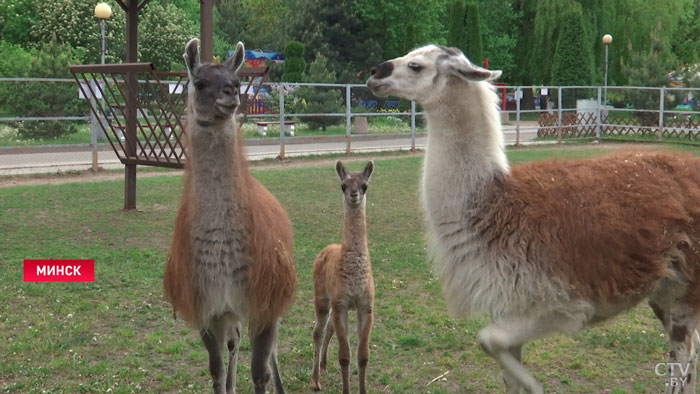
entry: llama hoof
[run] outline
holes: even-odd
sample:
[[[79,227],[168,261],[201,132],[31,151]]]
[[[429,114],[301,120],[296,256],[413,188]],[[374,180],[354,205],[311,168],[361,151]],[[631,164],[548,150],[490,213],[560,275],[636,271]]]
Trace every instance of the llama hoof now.
[[[320,383],[316,383],[312,385],[311,389],[314,391],[319,392],[317,391],[322,391],[322,387],[321,387]]]

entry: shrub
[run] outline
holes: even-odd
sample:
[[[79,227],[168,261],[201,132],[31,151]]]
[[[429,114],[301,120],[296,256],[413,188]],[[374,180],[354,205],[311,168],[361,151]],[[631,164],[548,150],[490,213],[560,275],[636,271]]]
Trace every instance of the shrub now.
[[[79,115],[81,102],[78,98],[76,85],[71,83],[50,82],[50,84],[37,82],[23,83],[16,82],[13,87],[12,96],[7,98],[6,107],[9,113],[16,116],[29,116],[42,117]],[[33,77],[44,77],[67,78],[71,76],[68,68],[70,64],[79,62],[74,56],[74,51],[66,45],[59,45],[54,37],[49,43],[44,45],[41,51],[37,52],[27,66],[27,75]],[[77,128],[74,122],[62,121],[24,121],[17,124],[18,135],[23,138],[32,139],[54,138],[76,132]]]
[[[344,112],[344,100],[341,92],[337,88],[317,87],[301,87],[294,92],[294,110],[298,113],[335,113]],[[316,57],[309,67],[308,73],[303,76],[302,82],[335,82],[335,76],[329,68],[327,59],[318,52]],[[317,117],[306,117],[302,120],[307,123],[310,127],[325,130],[329,126],[341,123],[344,119],[340,117],[321,116]]]
[[[286,58],[284,64],[284,72],[281,77],[281,80],[285,82],[301,82],[302,80],[304,71],[306,67],[306,62],[304,58],[305,46],[301,42],[295,41],[290,41],[285,48],[285,54]]]

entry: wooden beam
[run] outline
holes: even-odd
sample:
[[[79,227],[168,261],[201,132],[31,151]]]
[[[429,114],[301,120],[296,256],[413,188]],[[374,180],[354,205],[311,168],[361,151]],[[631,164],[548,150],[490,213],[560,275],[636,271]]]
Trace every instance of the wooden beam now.
[[[138,82],[136,76],[133,72],[129,72],[126,76],[127,89],[126,104],[126,131],[125,135],[126,149],[125,153],[127,157],[136,157],[136,147],[137,127],[136,123],[137,111],[137,100],[135,94],[138,88]],[[138,51],[138,0],[128,0],[126,30],[127,28],[126,43],[126,63],[133,63],[137,62]],[[136,210],[136,164],[125,164],[125,187],[124,210]]]
[[[213,7],[216,0],[200,0],[200,23],[201,61],[204,62],[213,62]]]

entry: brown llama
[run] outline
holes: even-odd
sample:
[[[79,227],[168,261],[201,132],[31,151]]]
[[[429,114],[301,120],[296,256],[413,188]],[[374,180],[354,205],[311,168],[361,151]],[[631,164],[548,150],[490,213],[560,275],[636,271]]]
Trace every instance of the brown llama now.
[[[250,175],[243,149],[243,142],[233,116],[240,103],[239,95],[240,81],[237,73],[244,60],[244,45],[239,42],[233,55],[223,64],[200,64],[197,38],[186,44],[184,56],[189,76],[187,114],[187,161],[182,201],[176,219],[174,232],[164,276],[164,290],[176,313],[198,330],[209,355],[209,366],[215,393],[235,392],[237,359],[242,321],[247,320],[252,349],[251,372],[256,393],[264,393],[272,373],[276,393],[283,393],[277,358],[277,340],[279,320],[292,302],[297,283],[293,255],[293,237],[291,224],[285,211],[269,191]],[[229,356],[227,373],[221,353],[225,345],[228,349]]]
[[[348,309],[357,309],[358,350],[357,355],[359,386],[359,393],[365,393],[366,368],[369,360],[369,338],[373,323],[374,293],[374,284],[367,242],[366,225],[366,194],[370,179],[374,169],[374,162],[368,162],[363,171],[348,173],[341,162],[337,161],[336,170],[339,177],[344,198],[344,227],[342,244],[333,244],[326,246],[313,261],[314,297],[316,320],[313,332],[314,358],[312,376],[312,389],[321,390],[320,373],[326,371],[328,346],[335,330],[339,344],[338,356],[342,374],[343,393],[349,393],[349,375],[350,353],[348,333]]]
[[[367,84],[375,94],[416,100],[425,110],[428,123],[428,142],[422,178],[422,198],[431,240],[431,252],[450,312],[458,316],[488,312],[494,322],[480,331],[478,338],[481,347],[502,366],[507,393],[543,393],[543,387],[521,363],[522,347],[528,341],[555,333],[572,333],[626,311],[646,298],[670,338],[666,393],[695,393],[696,360],[700,339],[696,330],[700,313],[700,157],[669,153],[626,153],[585,160],[539,162],[511,169],[506,158],[495,90],[489,82],[502,74],[475,66],[458,49],[428,45],[373,68]]]

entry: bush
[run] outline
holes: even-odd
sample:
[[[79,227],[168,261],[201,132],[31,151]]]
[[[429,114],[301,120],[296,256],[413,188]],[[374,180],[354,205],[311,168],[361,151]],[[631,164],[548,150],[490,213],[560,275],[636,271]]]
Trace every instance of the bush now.
[[[301,42],[295,41],[290,41],[285,48],[285,54],[286,58],[284,64],[284,72],[281,77],[281,80],[285,82],[301,82],[302,80],[304,71],[306,67],[306,62],[303,56],[304,56],[305,47]]]
[[[302,87],[294,91],[294,111],[298,113],[337,113],[344,112],[344,101],[342,93],[338,88],[316,87]],[[311,64],[309,68],[309,72],[303,76],[303,82],[335,82],[335,76],[329,68],[327,59],[318,52],[316,58]],[[341,123],[344,118],[338,117],[322,116],[324,117],[304,117],[302,120],[308,124],[310,128],[318,128],[325,130],[329,126]]]
[[[81,102],[78,98],[76,85],[71,83],[51,82],[44,83],[32,82],[17,82],[11,85],[12,96],[7,99],[5,106],[10,114],[17,116],[33,116],[37,117],[68,116],[79,115]],[[71,76],[68,68],[71,63],[80,63],[74,56],[73,50],[65,45],[59,45],[54,37],[51,42],[45,45],[31,60],[27,66],[27,74],[32,77],[44,77],[67,78]],[[57,121],[26,121],[17,123],[17,132],[20,137],[28,139],[39,139],[54,138],[76,132],[77,128],[75,122]]]

